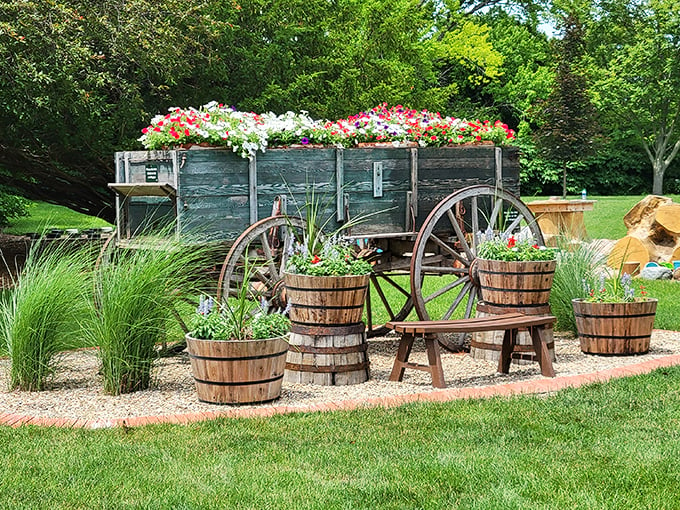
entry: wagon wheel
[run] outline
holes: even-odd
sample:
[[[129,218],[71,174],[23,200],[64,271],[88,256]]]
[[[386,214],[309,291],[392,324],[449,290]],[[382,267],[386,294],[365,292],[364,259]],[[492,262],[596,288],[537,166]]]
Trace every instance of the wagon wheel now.
[[[288,251],[295,241],[301,239],[304,231],[305,223],[303,219],[296,217],[272,216],[263,219],[253,224],[242,233],[232,246],[225,259],[219,278],[217,296],[218,300],[224,300],[236,294],[244,279],[244,271],[247,255],[249,263],[254,263],[257,268],[251,276],[252,293],[254,297],[264,297],[274,309],[286,306],[281,297],[283,274],[288,257]]]
[[[447,320],[453,318],[470,318],[479,295],[479,283],[476,266],[477,241],[475,233],[491,228],[496,233],[514,234],[529,233],[540,245],[544,244],[543,236],[533,214],[519,198],[509,192],[490,186],[481,185],[465,188],[446,197],[434,208],[425,221],[415,241],[411,263],[411,289],[417,314],[421,320]],[[440,336],[439,341],[445,348],[455,351],[460,350],[461,338],[446,338]]]

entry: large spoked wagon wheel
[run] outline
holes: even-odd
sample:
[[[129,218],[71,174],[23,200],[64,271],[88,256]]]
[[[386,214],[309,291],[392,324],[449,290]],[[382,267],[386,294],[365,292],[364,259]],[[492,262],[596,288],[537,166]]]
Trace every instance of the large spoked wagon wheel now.
[[[272,216],[261,220],[253,224],[242,233],[232,246],[224,261],[219,279],[217,296],[218,300],[226,300],[230,296],[236,295],[243,282],[247,262],[252,271],[250,281],[252,298],[265,298],[272,308],[284,308],[286,303],[282,300],[283,282],[283,275],[288,257],[289,250],[297,240],[301,240],[306,221],[298,217]]]
[[[519,198],[509,192],[490,186],[469,186],[448,196],[435,207],[425,221],[415,241],[411,263],[411,289],[417,314],[421,320],[442,320],[471,317],[479,294],[479,282],[476,269],[477,233],[486,231],[490,228],[495,234],[530,235],[540,244],[544,244],[543,236],[533,214]],[[460,350],[461,339],[442,337],[438,340],[448,350]]]

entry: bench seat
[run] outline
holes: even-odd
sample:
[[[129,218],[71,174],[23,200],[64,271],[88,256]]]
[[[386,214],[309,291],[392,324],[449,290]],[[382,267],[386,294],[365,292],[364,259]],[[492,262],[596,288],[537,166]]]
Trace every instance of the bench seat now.
[[[527,315],[519,313],[509,313],[504,315],[454,320],[389,322],[385,326],[401,334],[401,340],[390,377],[390,381],[401,381],[406,368],[426,371],[431,374],[433,387],[442,388],[446,387],[441,361],[439,344],[437,338],[437,333],[466,333],[490,331],[505,331],[498,367],[499,372],[508,373],[513,350],[516,344],[518,330],[529,330],[533,347],[543,376],[554,377],[555,373],[545,340],[544,332],[546,327],[551,327],[557,319],[552,315]],[[413,363],[408,361],[415,338],[424,338],[428,359],[428,365]]]

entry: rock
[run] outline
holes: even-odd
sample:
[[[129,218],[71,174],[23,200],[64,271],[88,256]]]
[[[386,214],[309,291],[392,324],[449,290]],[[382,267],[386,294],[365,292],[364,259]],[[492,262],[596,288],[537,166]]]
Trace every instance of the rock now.
[[[680,268],[676,269],[675,270],[673,273],[673,280],[680,281]]]
[[[673,275],[671,269],[664,267],[660,266],[658,267],[644,267],[640,272],[640,277],[646,279],[650,280],[654,280],[671,279]]]

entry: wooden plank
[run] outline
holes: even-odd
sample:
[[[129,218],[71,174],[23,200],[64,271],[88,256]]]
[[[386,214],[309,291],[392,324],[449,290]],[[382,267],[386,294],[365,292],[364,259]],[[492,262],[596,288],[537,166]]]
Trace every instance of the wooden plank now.
[[[336,220],[340,222],[345,219],[345,215],[343,199],[344,187],[344,151],[341,147],[336,150],[336,164],[335,168],[336,188]]]
[[[166,197],[164,196],[173,197],[176,195],[176,190],[170,183],[109,183],[107,186],[123,196],[130,197],[134,196],[139,197],[145,196]]]
[[[408,204],[412,217],[415,218],[418,216],[419,180],[419,166],[418,149],[413,147],[410,151],[410,186],[411,196],[410,203]]]
[[[249,212],[250,224],[257,222],[258,218],[257,202],[258,198],[257,177],[257,159],[256,155],[252,155],[249,161]]]

